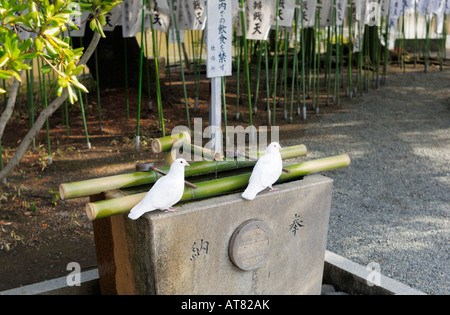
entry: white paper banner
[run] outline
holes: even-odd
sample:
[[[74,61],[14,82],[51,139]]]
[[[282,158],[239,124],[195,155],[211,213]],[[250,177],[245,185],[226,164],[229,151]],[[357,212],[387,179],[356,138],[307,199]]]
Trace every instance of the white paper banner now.
[[[70,29],[70,36],[73,37],[84,37],[86,25],[89,22],[85,22],[88,18],[91,12],[87,11],[84,11],[81,16],[81,17],[76,18],[76,17],[71,16],[72,22],[80,29],[78,30]],[[68,31],[63,32],[65,33],[64,37],[69,35]],[[84,22],[84,23],[80,23],[83,22]]]
[[[381,12],[381,16],[386,17],[389,11],[390,1],[391,0],[381,0],[380,7]]]
[[[123,30],[122,28],[123,37],[134,37],[137,33],[141,31],[142,15],[142,0],[124,0],[122,4],[122,24]]]
[[[417,8],[419,12],[419,14],[425,16],[423,15],[431,14],[430,5],[431,4],[430,0],[418,0],[418,3]],[[390,0],[393,1],[395,0]],[[392,7],[391,8],[392,10]]]
[[[327,26],[331,26],[332,22],[332,15],[333,9],[332,11],[333,0],[322,0],[322,4],[320,16],[320,26],[322,27]]]
[[[303,0],[303,4],[302,8],[303,12],[303,27],[305,28],[309,28],[314,27],[315,19],[315,15],[317,3],[317,0]]]
[[[230,76],[232,73],[232,32],[233,28],[232,21],[232,5],[231,0],[216,0],[212,1],[208,1],[207,10],[208,19],[207,20],[207,58],[206,62],[207,70],[207,77],[209,78],[225,76]]]
[[[206,11],[205,7],[204,0],[181,0],[180,7],[178,10],[181,10],[185,24],[186,24],[186,29],[193,30],[203,30],[206,24]]]
[[[161,31],[165,33],[168,29],[170,24],[171,18],[171,11],[168,3],[167,0],[151,0],[150,5],[151,3],[151,11],[152,17],[153,29]]]
[[[273,0],[251,0],[249,1],[245,1],[246,29],[246,38],[250,40],[267,40],[271,25],[273,19],[275,15],[275,9]],[[238,26],[238,32],[240,29],[238,24]]]
[[[295,0],[279,0],[279,26],[286,27],[292,27],[295,10]]]
[[[347,0],[336,0],[336,22],[338,26],[342,25],[344,21],[345,16],[347,7]]]
[[[105,15],[106,23],[106,24],[103,28],[104,31],[113,31],[116,25],[120,25],[121,23],[122,8],[121,7],[122,4],[119,4],[114,7],[113,7],[109,13]]]

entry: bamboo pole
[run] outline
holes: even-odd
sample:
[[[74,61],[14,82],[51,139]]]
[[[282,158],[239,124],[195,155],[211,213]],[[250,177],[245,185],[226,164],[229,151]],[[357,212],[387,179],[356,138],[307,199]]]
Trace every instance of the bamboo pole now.
[[[186,187],[185,188],[181,201],[195,200],[231,192],[245,188],[248,184],[251,173],[239,175],[229,177],[196,183],[197,189]],[[309,161],[285,167],[290,170],[290,173],[282,173],[277,183],[285,182],[290,180],[294,180],[309,174],[350,166],[350,159],[348,155],[339,155],[311,161]],[[97,219],[128,212],[138,203],[143,199],[147,192],[135,194],[86,204],[86,214],[90,221]]]
[[[253,126],[252,113],[251,87],[250,75],[249,66],[249,62],[248,57],[249,59],[248,51],[246,35],[245,14],[244,9],[245,8],[244,4],[244,0],[240,0],[240,6],[242,9],[241,13],[242,37],[244,49],[245,66],[247,85],[248,102],[249,110],[249,122],[250,126]]]
[[[124,78],[125,82],[125,86],[126,104],[126,115],[127,121],[129,118],[129,98],[128,79],[128,70],[127,46],[127,41],[125,37],[123,38],[124,42],[124,70],[125,74]]]
[[[275,126],[276,124],[276,108],[277,102],[276,97],[278,70],[278,41],[275,37],[275,53],[273,61],[273,71],[272,76],[274,81],[273,98],[273,106],[272,121],[272,125]],[[276,36],[278,36],[279,26],[279,0],[276,0],[276,27],[275,32]]]
[[[299,81],[297,79],[298,75],[299,74],[295,71],[298,70],[298,49],[297,45],[298,27],[298,17],[301,13],[298,8],[299,4],[298,0],[296,2],[296,7],[294,10],[294,28],[295,26],[294,33],[294,57],[292,73],[291,94],[290,105],[289,118],[289,122],[292,123],[293,121],[293,105],[294,97],[295,83]]]
[[[184,141],[188,143],[191,143],[191,137],[189,133],[187,132],[183,132],[176,134],[167,136],[153,139],[151,143],[152,150],[155,154],[156,153],[166,152],[171,150],[176,141],[180,140]]]
[[[268,40],[264,41],[265,57],[265,67],[266,87],[266,105],[267,117],[267,121],[269,128],[271,125],[271,119],[270,100],[270,87],[269,68],[269,61],[268,54],[269,54],[267,41]]]
[[[180,62],[180,67],[183,85],[184,99],[186,111],[186,114],[188,129],[191,130],[191,125],[189,111],[189,107],[187,93],[185,80],[185,76],[183,62],[182,58],[181,45],[180,35],[179,31],[178,26],[175,8],[174,0],[171,0],[173,14],[172,14],[174,23],[176,36],[178,47],[178,51]]]
[[[157,96],[157,102],[158,114],[159,126],[162,131],[163,138],[165,135],[165,128],[163,111],[162,107],[161,92],[159,74],[159,60],[158,62],[159,55],[156,50],[156,45],[155,32],[153,26],[153,17],[151,13],[150,16],[150,22],[152,35],[153,57],[154,57],[155,71],[156,90]],[[151,10],[151,2],[149,2],[150,12]],[[147,59],[148,61],[148,57],[147,55]],[[148,68],[147,66],[147,70],[148,72]]]
[[[172,149],[177,150],[181,148],[182,146],[183,150],[185,150],[192,153],[193,154],[207,159],[212,160],[218,161],[222,159],[222,155],[219,152],[189,143],[184,141],[180,141],[176,140],[172,147]]]
[[[301,73],[302,79],[302,98],[303,96],[302,102],[303,100],[302,108],[303,116],[303,120],[306,120],[306,109],[305,88],[305,41],[305,37],[304,20],[303,13],[302,11],[301,18],[301,40],[302,60],[302,75]],[[304,0],[302,0],[302,6],[303,8],[303,4]]]
[[[159,177],[153,172],[136,172],[134,173],[116,175],[102,178],[98,178],[75,182],[60,184],[59,189],[61,199],[64,200],[88,196],[101,193],[105,191],[154,183]],[[191,166],[185,169],[185,176],[187,177],[208,174],[217,172],[244,168],[254,166],[256,162],[248,160],[225,160],[216,162],[206,161],[191,163]],[[295,145],[297,146],[286,147],[281,150],[282,159],[289,159],[305,155],[307,150],[304,145]],[[160,169],[164,171],[168,171],[170,167],[161,167]]]
[[[144,30],[145,22],[145,12],[146,0],[143,0],[142,12],[141,35],[140,41],[141,45],[140,50],[139,73],[138,94],[138,100],[137,119],[136,130],[135,147],[135,151],[139,153],[140,145],[140,120],[141,112],[142,90],[142,70],[143,66],[144,46],[144,34],[145,28]]]
[[[96,81],[97,98],[98,116],[99,128],[101,132],[102,130],[102,120],[101,109],[101,105],[100,100],[101,102],[100,93],[99,77],[98,60],[98,55],[97,50],[99,49],[95,49],[95,63],[96,79],[97,83]]]

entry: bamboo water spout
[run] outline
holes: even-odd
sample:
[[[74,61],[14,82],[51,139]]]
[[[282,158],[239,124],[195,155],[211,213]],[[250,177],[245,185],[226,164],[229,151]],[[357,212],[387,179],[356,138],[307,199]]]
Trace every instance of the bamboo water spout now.
[[[194,189],[186,187],[181,201],[194,200],[218,195],[242,189],[247,186],[251,173],[245,174],[207,181],[196,183],[198,189]],[[86,204],[86,213],[90,221],[97,219],[128,212],[138,203],[140,202],[147,192],[135,194]],[[283,173],[277,182],[279,183],[295,179],[308,174],[350,166],[350,159],[348,155],[344,154],[305,162],[285,167],[290,170],[290,173]]]

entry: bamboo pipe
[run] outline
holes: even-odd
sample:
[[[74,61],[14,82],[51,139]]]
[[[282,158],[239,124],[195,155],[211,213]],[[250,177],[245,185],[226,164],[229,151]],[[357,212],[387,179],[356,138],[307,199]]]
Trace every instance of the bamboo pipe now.
[[[219,152],[189,143],[182,141],[180,141],[176,140],[172,147],[172,149],[179,150],[182,146],[184,151],[185,150],[195,155],[206,158],[206,159],[218,161],[222,159],[222,155]]]
[[[188,143],[192,142],[191,141],[191,138],[189,132],[181,132],[181,133],[153,139],[151,143],[152,150],[155,154],[156,153],[166,152],[171,150],[174,143],[179,140],[182,140]]]
[[[181,201],[194,200],[217,195],[241,189],[246,187],[251,173],[239,175],[197,183],[197,189],[185,188]],[[106,200],[86,204],[86,214],[90,221],[97,219],[128,212],[143,199],[147,192]],[[345,154],[306,162],[293,165],[287,167],[292,172],[282,174],[277,182],[279,183],[297,178],[309,174],[349,166],[350,162],[349,156]]]
[[[69,183],[64,183],[59,186],[59,192],[62,200],[88,196],[101,193],[105,191],[154,183],[159,177],[152,171],[150,172],[137,172],[87,180]],[[254,166],[256,161],[244,161],[226,160],[216,162],[206,161],[191,163],[191,166],[185,169],[185,177],[202,175],[217,172]],[[286,147],[281,150],[282,159],[287,159],[305,155],[307,150],[304,145],[295,145],[297,146]],[[161,167],[160,169],[164,171],[168,171],[170,167]]]

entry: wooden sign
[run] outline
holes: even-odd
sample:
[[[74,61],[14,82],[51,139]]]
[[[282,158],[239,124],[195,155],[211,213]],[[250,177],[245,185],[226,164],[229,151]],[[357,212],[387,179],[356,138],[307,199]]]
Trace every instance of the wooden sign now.
[[[232,0],[218,0],[216,1],[208,1],[207,6],[207,58],[206,62],[207,70],[207,77],[210,78],[225,76],[230,76],[232,72]]]

